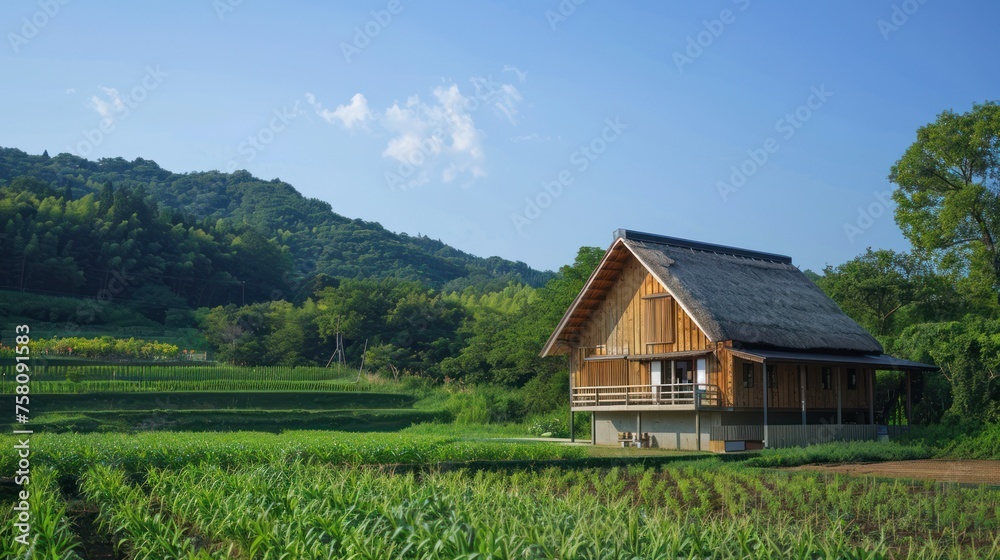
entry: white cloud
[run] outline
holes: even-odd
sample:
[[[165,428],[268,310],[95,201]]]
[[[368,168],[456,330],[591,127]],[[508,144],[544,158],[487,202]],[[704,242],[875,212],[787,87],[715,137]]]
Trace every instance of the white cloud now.
[[[391,139],[382,154],[385,157],[389,157],[402,162],[410,162],[415,165],[422,165],[421,159],[440,154],[443,141],[439,136],[422,137],[411,132]]]
[[[90,98],[92,108],[103,118],[112,121],[128,112],[122,98],[117,89],[100,86],[100,88],[104,93],[107,98],[106,100],[95,95]]]
[[[380,128],[372,133],[386,133],[390,136],[380,155],[396,163],[394,170],[386,174],[401,178],[404,189],[426,184],[436,177],[443,183],[452,183],[464,179],[461,186],[466,187],[473,182],[486,176],[482,132],[476,125],[473,113],[483,106],[488,106],[500,117],[515,125],[519,114],[517,107],[523,98],[514,85],[493,83],[491,79],[472,79],[475,92],[465,96],[456,83],[435,88],[430,99],[425,100],[416,95],[410,96],[403,102],[397,101],[382,111],[371,111],[365,97],[361,92],[354,95],[349,105],[341,105],[334,111],[325,110],[311,93],[306,93],[306,98],[320,116],[330,124],[339,123],[348,128],[371,121]]]
[[[69,88],[65,90],[66,95],[67,94],[75,94],[76,92],[75,88]]]
[[[346,128],[353,129],[356,125],[363,126],[368,120],[372,118],[372,114],[368,106],[367,100],[363,94],[358,93],[353,96],[349,105],[340,105],[333,111],[323,108],[321,104],[317,102],[315,96],[310,93],[306,93],[305,97],[316,112],[316,114],[329,123],[333,124],[338,122]]]
[[[519,113],[517,106],[523,99],[517,88],[509,84],[504,84],[495,96],[493,104],[494,111],[515,126],[518,122]]]
[[[486,175],[480,164],[485,158],[482,147],[481,136],[469,111],[473,101],[461,93],[457,85],[453,84],[448,87],[438,87],[433,92],[434,101],[426,102],[415,96],[409,97],[404,104],[395,103],[384,111],[380,117],[381,126],[393,135],[382,153],[383,157],[394,159],[398,162],[401,169],[420,168],[421,172],[407,186],[412,187],[429,182],[431,173],[443,165],[440,180],[448,184],[464,173],[476,179]]]
[[[503,71],[506,72],[513,72],[517,75],[519,83],[525,83],[526,79],[527,72],[523,72],[519,70],[516,66],[510,65],[509,64],[504,66]]]

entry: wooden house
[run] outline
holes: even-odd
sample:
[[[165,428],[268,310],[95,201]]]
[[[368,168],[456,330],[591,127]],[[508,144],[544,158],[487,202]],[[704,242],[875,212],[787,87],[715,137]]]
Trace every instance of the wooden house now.
[[[875,439],[873,390],[875,370],[905,370],[909,413],[910,375],[936,367],[886,356],[879,342],[848,316],[793,264],[789,257],[619,229],[611,246],[542,349],[542,356],[567,355],[571,376],[571,411],[592,411],[592,442],[596,444],[647,444],[661,448],[735,450],[759,446],[778,447],[844,439]]]

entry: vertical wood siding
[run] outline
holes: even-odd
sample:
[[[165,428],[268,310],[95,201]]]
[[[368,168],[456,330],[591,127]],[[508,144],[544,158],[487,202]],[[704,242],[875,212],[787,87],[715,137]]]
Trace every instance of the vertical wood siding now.
[[[777,370],[777,386],[768,389],[768,407],[776,409],[801,409],[801,386],[798,372],[800,367],[807,367],[806,409],[837,409],[837,367],[841,368],[840,380],[843,409],[867,409],[868,397],[867,376],[871,374],[870,369],[858,368],[858,384],[856,389],[848,390],[847,366],[834,364],[817,364],[773,363]],[[764,387],[762,364],[747,361],[733,356],[727,352],[733,364],[733,407],[762,408]],[[743,368],[748,362],[754,365],[754,388],[743,388]],[[822,389],[822,367],[831,367],[832,383],[830,389]]]

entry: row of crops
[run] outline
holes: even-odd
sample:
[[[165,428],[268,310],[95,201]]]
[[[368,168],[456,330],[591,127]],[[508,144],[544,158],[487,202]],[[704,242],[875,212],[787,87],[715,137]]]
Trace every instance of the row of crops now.
[[[36,393],[69,393],[73,394],[92,393],[104,393],[202,391],[294,391],[298,392],[309,391],[392,392],[402,392],[404,389],[398,385],[383,383],[354,382],[337,380],[317,381],[303,381],[218,379],[199,381],[153,381],[145,380],[123,381],[86,381],[80,382],[58,381],[41,381],[32,383]],[[0,393],[12,393],[15,388],[14,384],[0,385]]]
[[[168,365],[124,364],[48,365],[36,362],[33,366],[33,381],[58,381],[65,380],[88,381],[177,381],[246,380],[297,381],[355,380],[358,372],[345,369],[315,367],[265,366],[254,367],[225,365]],[[15,368],[14,364],[0,365],[0,381],[11,382]]]
[[[69,393],[74,394],[108,392],[227,391],[311,391],[404,392],[408,390],[405,384],[373,376],[358,376],[356,371],[311,367],[251,367],[220,365],[141,365],[135,364],[48,366],[35,364],[32,369],[32,391],[36,393]],[[10,394],[16,390],[14,364],[0,365],[0,394]]]
[[[134,473],[140,473],[151,467],[178,468],[191,464],[209,463],[228,468],[236,468],[254,464],[287,463],[299,460],[327,464],[373,464],[438,463],[446,461],[482,461],[571,459],[584,457],[584,448],[542,442],[527,444],[487,441],[464,441],[455,437],[410,435],[399,433],[370,433],[311,431],[292,431],[279,434],[255,432],[209,432],[205,433],[165,432],[66,434],[37,434],[32,437],[32,462],[74,476],[93,464],[113,464]],[[8,453],[0,455],[0,472],[15,472],[17,456]],[[0,445],[10,449],[16,442],[13,436],[0,436]]]
[[[405,388],[397,384],[363,382],[359,383],[337,380],[317,381],[244,380],[223,379],[199,381],[152,381],[146,380],[124,381],[84,381],[80,382],[60,381],[38,381],[31,384],[34,392],[44,394],[126,393],[153,392],[228,391],[235,392],[303,392],[336,391],[367,392],[404,392]],[[15,383],[0,384],[0,394],[13,394],[17,388]]]
[[[440,471],[400,474],[371,466],[334,464],[301,459],[288,462],[255,462],[226,466],[205,462],[149,467],[136,476],[125,465],[99,464],[84,467],[79,483],[80,497],[98,508],[99,526],[133,558],[388,559],[557,558],[604,559],[663,558],[996,558],[1000,553],[1000,490],[892,482],[810,473],[776,473],[705,460],[680,466],[579,469]]]

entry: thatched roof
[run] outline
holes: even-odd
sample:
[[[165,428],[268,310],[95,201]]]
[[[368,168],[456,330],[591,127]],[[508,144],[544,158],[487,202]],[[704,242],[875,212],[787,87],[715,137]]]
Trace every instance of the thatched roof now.
[[[733,341],[739,345],[790,349],[882,353],[879,342],[848,316],[792,263],[788,257],[618,229],[615,240],[603,262],[621,262],[623,253],[630,253],[667,289],[712,342]],[[599,267],[546,345],[543,354],[551,354],[557,345],[564,345],[575,336],[576,326],[590,314],[581,308],[581,303],[599,296],[592,281],[608,274]]]

